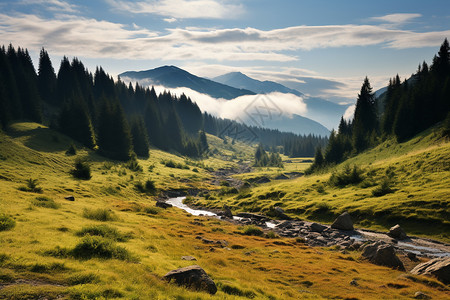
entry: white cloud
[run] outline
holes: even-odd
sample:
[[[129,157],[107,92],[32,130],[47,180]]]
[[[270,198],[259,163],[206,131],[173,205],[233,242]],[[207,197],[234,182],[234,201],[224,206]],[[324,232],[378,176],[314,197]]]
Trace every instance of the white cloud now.
[[[77,12],[77,6],[62,0],[23,0],[18,3],[24,5],[40,5],[44,6],[47,10],[52,11],[71,13]]]
[[[227,19],[234,18],[242,14],[244,7],[240,4],[235,4],[231,1],[221,0],[157,0],[137,1],[115,0],[107,0],[111,5],[118,10],[136,14],[155,14],[180,19],[189,19],[193,18],[204,19]]]
[[[313,26],[300,26],[271,30],[261,30],[253,28],[211,29],[171,29],[166,33],[155,32],[135,26],[128,26],[118,23],[65,15],[52,19],[47,19],[28,14],[16,14],[12,15],[0,14],[0,42],[7,44],[11,42],[24,47],[37,49],[44,46],[50,51],[60,54],[97,58],[159,59],[173,61],[201,61],[205,60],[224,61],[259,61],[288,62],[299,60],[291,51],[324,48],[377,45],[400,49],[415,47],[438,46],[446,36],[450,36],[450,30],[437,32],[417,32],[384,28],[379,26],[361,25]]]
[[[302,98],[292,94],[272,93],[265,95],[244,95],[231,100],[219,99],[206,95],[185,87],[175,88],[168,88],[158,85],[154,87],[157,94],[161,93],[167,90],[172,94],[179,96],[183,93],[189,97],[195,102],[203,112],[207,112],[213,115],[221,118],[236,119],[248,119],[248,114],[255,112],[256,109],[263,111],[262,105],[266,104],[274,109],[278,115],[282,115],[290,118],[294,114],[304,116],[307,111],[307,107]],[[151,82],[140,80],[139,83],[144,86],[150,86]],[[130,82],[129,78],[124,77],[120,79],[126,82]],[[247,124],[250,125],[257,125],[255,124]]]
[[[421,17],[423,15],[416,13],[398,13],[396,14],[389,14],[384,16],[378,17],[372,17],[371,20],[396,24],[403,24],[408,22],[414,19]]]
[[[165,18],[163,19],[165,22],[172,23],[177,21],[177,19],[172,17],[173,18]]]
[[[351,120],[353,119],[356,106],[357,105],[352,105],[348,107],[343,116],[346,121]]]

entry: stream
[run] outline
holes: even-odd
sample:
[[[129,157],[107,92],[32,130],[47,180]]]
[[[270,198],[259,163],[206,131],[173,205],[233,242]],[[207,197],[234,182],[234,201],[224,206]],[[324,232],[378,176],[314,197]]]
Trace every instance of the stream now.
[[[450,257],[450,245],[433,240],[414,237],[408,237],[410,238],[398,242],[393,245],[398,249],[407,252],[413,253],[419,256],[424,256],[433,258],[438,257]],[[368,241],[379,241],[392,242],[392,239],[385,233],[361,229],[354,230],[349,237],[354,240],[363,242]],[[208,216],[222,218],[215,213],[210,211],[190,208],[190,207],[183,203],[183,201],[186,197],[181,197],[169,198],[166,203],[170,204],[175,207],[179,208],[195,216]],[[277,225],[277,221],[266,221],[265,223],[266,227],[274,229]],[[233,219],[239,221],[244,218],[234,216]]]

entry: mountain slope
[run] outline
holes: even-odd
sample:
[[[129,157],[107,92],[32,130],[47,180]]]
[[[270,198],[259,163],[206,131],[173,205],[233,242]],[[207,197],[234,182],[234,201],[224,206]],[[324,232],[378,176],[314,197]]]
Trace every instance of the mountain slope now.
[[[136,80],[148,85],[162,85],[169,88],[186,87],[201,93],[209,95],[216,98],[232,99],[244,95],[254,95],[255,93],[249,90],[236,88],[229,86],[207,79],[196,76],[186,71],[174,66],[164,66],[159,68],[143,71],[130,71],[119,74],[119,77],[123,79],[127,78],[131,80]]]
[[[281,84],[271,81],[261,81],[251,78],[244,74],[240,72],[232,72],[214,78],[211,80],[237,88],[250,90],[257,93],[266,94],[274,92],[289,93],[296,95],[300,97],[304,96],[304,94],[296,90],[287,87]]]

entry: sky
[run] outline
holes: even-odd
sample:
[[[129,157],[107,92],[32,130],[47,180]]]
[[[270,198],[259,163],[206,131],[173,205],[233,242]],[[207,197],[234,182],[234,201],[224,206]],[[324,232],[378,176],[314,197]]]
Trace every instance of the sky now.
[[[95,71],[96,66],[101,66],[114,77],[125,71],[150,69],[164,65],[175,65],[196,75],[211,78],[232,71],[239,71],[255,79],[276,81],[309,95],[322,97],[338,103],[354,103],[365,76],[368,76],[375,90],[387,85],[389,78],[398,74],[404,79],[416,71],[418,64],[424,61],[430,63],[445,38],[450,36],[450,0],[387,0],[368,1],[306,0],[159,0],[82,0],[78,1],[58,0],[0,0],[0,44],[28,48],[37,68],[39,51],[43,46],[49,53],[56,71],[63,56],[78,57],[91,72]]]

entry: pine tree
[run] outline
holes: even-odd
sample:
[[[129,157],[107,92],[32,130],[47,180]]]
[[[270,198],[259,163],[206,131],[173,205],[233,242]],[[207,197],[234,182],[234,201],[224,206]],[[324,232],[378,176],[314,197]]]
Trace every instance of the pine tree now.
[[[131,122],[131,132],[133,143],[134,152],[139,156],[141,156],[147,158],[149,157],[149,142],[146,128],[142,116],[138,116],[138,117],[133,118]]]
[[[56,75],[54,70],[49,56],[47,52],[43,47],[40,52],[38,72],[38,87],[40,95],[42,100],[52,104],[56,104],[57,102],[55,98],[56,96],[56,86],[57,82]]]
[[[360,152],[364,150],[369,146],[370,139],[369,138],[377,127],[377,116],[374,96],[372,92],[372,88],[370,84],[369,79],[366,77],[362,86],[356,103],[355,114],[353,122],[353,148],[357,151],[355,152]]]
[[[87,147],[92,149],[96,146],[95,136],[91,120],[89,115],[85,103],[79,98],[75,99],[71,98],[66,100],[60,113],[58,118],[59,122],[59,129],[64,133],[69,136],[78,141]]]

